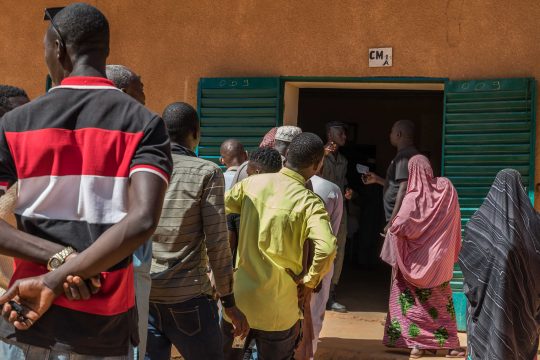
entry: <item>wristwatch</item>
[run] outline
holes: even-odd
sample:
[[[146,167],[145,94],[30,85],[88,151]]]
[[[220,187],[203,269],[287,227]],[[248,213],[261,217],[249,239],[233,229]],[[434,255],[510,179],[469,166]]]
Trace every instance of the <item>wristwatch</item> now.
[[[74,253],[76,251],[73,248],[68,246],[59,252],[55,254],[49,259],[47,263],[47,267],[48,271],[52,271],[64,264],[68,256]]]

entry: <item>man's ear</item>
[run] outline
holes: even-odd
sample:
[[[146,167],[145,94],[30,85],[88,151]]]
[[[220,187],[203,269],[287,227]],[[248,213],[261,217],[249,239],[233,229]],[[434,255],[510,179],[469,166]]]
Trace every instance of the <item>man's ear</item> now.
[[[225,164],[223,157],[219,157],[221,158],[219,160],[222,165],[226,165]]]

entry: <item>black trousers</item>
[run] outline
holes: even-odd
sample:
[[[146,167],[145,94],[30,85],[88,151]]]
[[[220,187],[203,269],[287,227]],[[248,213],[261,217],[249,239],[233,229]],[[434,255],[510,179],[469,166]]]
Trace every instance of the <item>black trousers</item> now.
[[[294,352],[300,336],[301,326],[300,320],[290,329],[283,331],[266,331],[255,329],[251,329],[245,343],[244,349],[233,349],[232,345],[234,338],[232,325],[226,321],[222,320],[221,330],[222,328],[225,360],[243,360],[246,351],[251,341],[254,340],[257,348],[258,360],[291,360],[294,356]]]

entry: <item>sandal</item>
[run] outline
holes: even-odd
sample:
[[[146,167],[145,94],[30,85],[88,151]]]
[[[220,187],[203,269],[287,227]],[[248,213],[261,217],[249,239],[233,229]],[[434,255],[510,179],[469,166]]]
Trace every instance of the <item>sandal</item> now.
[[[417,347],[413,347],[410,353],[410,358],[417,359],[421,358],[428,352],[431,354],[436,355],[436,350],[433,350],[421,349]]]
[[[456,348],[458,349],[451,349],[449,350],[447,356],[446,354],[446,358],[465,358],[466,354],[466,353],[465,349],[461,348]]]

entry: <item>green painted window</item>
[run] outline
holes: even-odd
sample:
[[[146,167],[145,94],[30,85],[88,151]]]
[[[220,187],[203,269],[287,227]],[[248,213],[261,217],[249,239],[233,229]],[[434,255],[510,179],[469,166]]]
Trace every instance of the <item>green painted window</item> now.
[[[462,215],[462,224],[463,230],[470,218],[483,202],[498,171],[505,168],[514,168],[522,174],[524,183],[528,190],[532,201],[534,194],[535,96],[535,80],[527,78],[456,81],[447,82],[445,88],[445,106],[443,144],[443,175],[451,179],[458,192]],[[456,266],[451,284],[455,294],[459,329],[464,330],[464,316],[463,276],[461,270]]]
[[[280,79],[276,78],[202,78],[199,83],[198,102],[198,109],[201,120],[201,141],[197,152],[201,157],[219,164],[219,148],[222,142],[229,138],[235,138],[242,142],[248,151],[252,150],[258,146],[263,136],[273,127],[278,126],[280,99]]]

